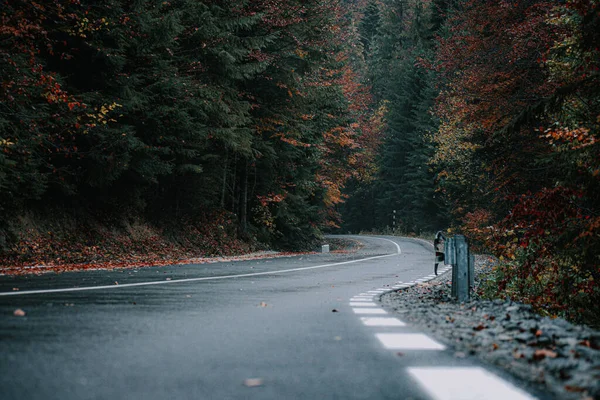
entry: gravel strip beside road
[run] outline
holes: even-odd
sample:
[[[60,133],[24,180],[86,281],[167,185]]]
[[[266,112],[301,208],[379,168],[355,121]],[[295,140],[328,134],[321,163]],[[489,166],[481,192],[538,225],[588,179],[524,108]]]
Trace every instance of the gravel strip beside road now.
[[[483,361],[505,369],[510,373],[553,393],[560,399],[600,399],[600,332],[587,327],[574,325],[562,319],[543,317],[533,312],[530,306],[498,299],[493,301],[476,299],[459,305],[450,298],[451,273],[447,273],[429,282],[381,296],[382,305],[400,314],[401,320],[421,328],[439,340],[454,348],[456,357],[476,356]],[[481,284],[480,280],[493,264],[489,257],[477,256],[475,286]]]

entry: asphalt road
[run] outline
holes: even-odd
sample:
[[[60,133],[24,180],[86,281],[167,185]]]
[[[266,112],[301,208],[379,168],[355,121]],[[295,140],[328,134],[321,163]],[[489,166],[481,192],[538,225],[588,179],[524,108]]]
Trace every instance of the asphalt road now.
[[[349,304],[349,298],[399,280],[410,281],[431,273],[433,256],[427,245],[407,239],[393,238],[402,250],[388,238],[360,237],[365,247],[355,254],[322,254],[265,260],[196,265],[140,268],[136,270],[82,272],[26,277],[0,277],[0,399],[11,399],[384,399],[430,399],[405,370],[407,366],[453,365],[459,361],[444,352],[409,352],[401,357],[383,348],[369,327],[364,326]],[[76,288],[97,287],[87,290],[26,294],[32,290]],[[17,307],[23,309],[27,316],[17,317],[12,314]]]

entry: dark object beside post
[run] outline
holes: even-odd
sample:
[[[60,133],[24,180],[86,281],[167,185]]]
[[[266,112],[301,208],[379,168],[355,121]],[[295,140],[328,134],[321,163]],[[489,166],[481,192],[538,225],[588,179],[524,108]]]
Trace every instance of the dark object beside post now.
[[[435,258],[434,265],[434,274],[437,275],[439,263],[445,264],[445,248],[446,238],[441,231],[438,231],[435,236],[434,243]]]

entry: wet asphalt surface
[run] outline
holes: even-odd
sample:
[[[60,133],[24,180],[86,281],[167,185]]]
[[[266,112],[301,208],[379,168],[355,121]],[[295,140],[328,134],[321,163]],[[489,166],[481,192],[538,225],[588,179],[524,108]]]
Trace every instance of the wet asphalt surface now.
[[[256,276],[181,282],[177,280],[256,273],[331,264],[355,259],[397,253],[394,243],[373,237],[361,237],[364,247],[355,254],[319,254],[286,258],[197,265],[140,268],[135,270],[82,272],[25,277],[0,277],[0,294],[19,288],[19,295],[0,296],[0,397],[4,399],[420,399],[428,398],[405,372],[406,365],[452,365],[458,361],[448,354],[420,352],[401,356],[383,349],[368,327],[363,326],[348,304],[350,297],[400,280],[408,281],[432,273],[432,253],[424,244],[407,239],[389,237],[400,245],[402,252],[398,255],[308,270]],[[39,294],[22,294],[29,290],[95,286],[110,285],[107,289]],[[123,284],[160,281],[165,284],[129,287]],[[249,378],[260,378],[260,386],[250,387],[243,384]],[[24,318],[12,314],[17,307],[27,312]]]

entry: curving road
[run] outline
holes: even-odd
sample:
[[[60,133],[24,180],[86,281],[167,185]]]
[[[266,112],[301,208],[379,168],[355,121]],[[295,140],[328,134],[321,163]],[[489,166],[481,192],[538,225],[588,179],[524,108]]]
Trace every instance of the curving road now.
[[[461,363],[446,352],[409,351],[402,354],[386,349],[349,303],[350,299],[373,296],[367,292],[398,281],[411,281],[431,273],[433,257],[429,245],[409,239],[360,236],[365,246],[355,254],[325,254],[227,263],[143,268],[135,270],[82,272],[24,278],[0,277],[0,398],[5,399],[324,399],[428,399],[437,397],[407,372],[407,368]],[[26,317],[12,316],[17,307],[26,311]],[[378,327],[377,332],[391,331],[394,327]]]

